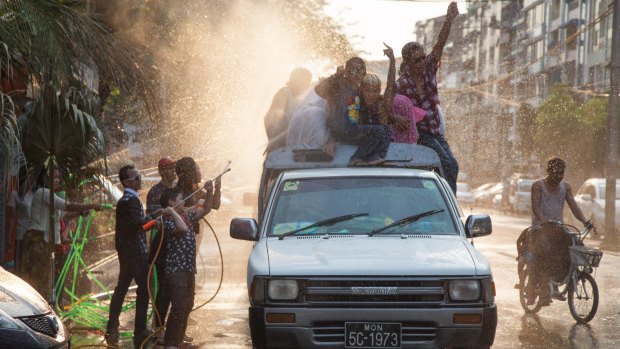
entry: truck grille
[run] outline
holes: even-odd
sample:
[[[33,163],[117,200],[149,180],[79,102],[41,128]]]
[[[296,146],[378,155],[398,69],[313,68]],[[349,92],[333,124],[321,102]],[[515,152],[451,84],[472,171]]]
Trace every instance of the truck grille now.
[[[32,317],[23,317],[19,319],[29,327],[35,331],[45,334],[52,337],[56,337],[57,333],[58,333],[59,325],[55,323],[55,319],[53,315],[47,314],[49,315],[43,315]]]
[[[436,325],[432,322],[402,322],[402,342],[424,342],[433,341],[436,336]],[[325,343],[344,343],[345,331],[345,327],[344,322],[314,322],[312,328],[313,338],[316,342]]]
[[[301,301],[311,305],[319,306],[323,305],[336,306],[344,306],[361,305],[365,307],[397,307],[422,305],[426,306],[439,305],[447,299],[447,286],[445,282],[440,280],[431,280],[385,279],[342,279],[318,279],[304,280],[301,292]]]

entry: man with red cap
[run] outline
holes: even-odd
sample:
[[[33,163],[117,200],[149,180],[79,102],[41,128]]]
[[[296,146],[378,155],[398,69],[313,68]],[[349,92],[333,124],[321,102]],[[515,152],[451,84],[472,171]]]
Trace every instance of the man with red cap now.
[[[152,187],[147,194],[147,207],[146,211],[147,215],[152,213],[161,208],[159,203],[162,192],[167,188],[171,188],[175,186],[176,175],[175,172],[175,161],[173,161],[171,157],[167,156],[160,159],[158,163],[158,171],[161,178],[161,181]]]

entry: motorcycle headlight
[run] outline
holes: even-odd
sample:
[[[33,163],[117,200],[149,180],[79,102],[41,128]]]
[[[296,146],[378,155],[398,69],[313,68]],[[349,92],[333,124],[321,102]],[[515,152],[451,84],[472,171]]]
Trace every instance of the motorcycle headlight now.
[[[299,289],[298,284],[296,280],[279,279],[269,280],[268,287],[268,295],[269,299],[274,300],[294,300],[298,298],[299,293]]]
[[[449,289],[450,299],[456,301],[472,301],[480,299],[480,284],[478,280],[454,280],[449,282]]]

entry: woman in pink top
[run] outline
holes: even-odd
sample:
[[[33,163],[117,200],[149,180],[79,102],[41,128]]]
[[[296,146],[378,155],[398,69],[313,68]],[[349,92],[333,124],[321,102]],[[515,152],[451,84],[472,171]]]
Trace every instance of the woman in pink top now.
[[[392,136],[394,142],[416,144],[418,139],[418,133],[416,124],[425,117],[426,113],[423,109],[413,106],[413,104],[409,98],[403,95],[395,94],[392,107],[392,111],[395,118],[404,119],[404,122],[399,124],[392,124],[392,129],[393,131]]]

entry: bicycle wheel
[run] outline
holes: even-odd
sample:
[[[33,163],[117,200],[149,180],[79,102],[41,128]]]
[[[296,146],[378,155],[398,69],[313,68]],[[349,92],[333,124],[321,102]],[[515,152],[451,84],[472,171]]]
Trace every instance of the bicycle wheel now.
[[[541,309],[542,305],[540,302],[540,298],[537,294],[535,297],[534,304],[530,305],[527,304],[527,299],[526,288],[529,278],[529,273],[525,264],[520,262],[518,265],[518,274],[520,278],[519,289],[519,293],[520,303],[526,314],[535,314]]]
[[[598,287],[593,277],[589,274],[585,273],[581,273],[578,277],[576,283],[571,280],[569,281],[568,292],[568,303],[571,314],[578,323],[587,323],[593,318],[597,311],[599,299]]]

